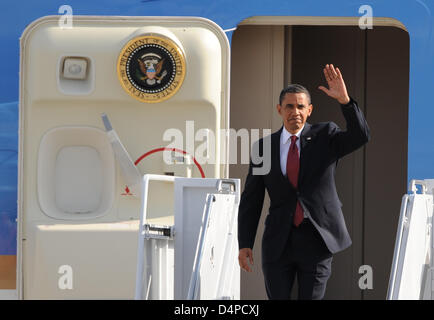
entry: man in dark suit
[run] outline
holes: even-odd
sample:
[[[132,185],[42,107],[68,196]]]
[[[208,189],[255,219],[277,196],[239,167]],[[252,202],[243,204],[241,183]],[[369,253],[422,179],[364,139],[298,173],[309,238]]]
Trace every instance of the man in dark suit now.
[[[348,126],[344,132],[334,122],[324,122],[312,125],[306,122],[313,109],[308,91],[300,85],[291,85],[282,90],[277,110],[283,121],[282,128],[271,135],[271,170],[265,174],[253,174],[258,166],[255,161],[251,161],[240,203],[238,223],[239,257],[240,268],[251,272],[249,264],[253,264],[252,249],[261,213],[266,188],[270,198],[269,213],[265,221],[265,228],[262,241],[262,266],[268,299],[289,299],[295,277],[297,277],[299,299],[323,299],[327,282],[331,273],[332,255],[350,246],[351,240],[346,227],[335,185],[334,177],[338,159],[356,150],[369,141],[370,137],[369,128],[363,115],[356,102],[349,96],[340,70],[332,65],[326,65],[323,71],[329,87],[320,86],[319,89],[338,101]],[[260,150],[265,150],[266,139],[260,139],[257,143]]]

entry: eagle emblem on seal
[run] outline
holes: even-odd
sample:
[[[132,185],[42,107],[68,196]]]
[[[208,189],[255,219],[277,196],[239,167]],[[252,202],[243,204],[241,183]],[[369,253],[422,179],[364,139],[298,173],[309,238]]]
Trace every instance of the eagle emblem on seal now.
[[[158,34],[144,34],[128,41],[119,54],[117,62],[117,72],[120,83],[124,90],[134,98],[142,102],[149,103],[156,103],[164,101],[170,98],[180,89],[186,74],[186,63],[184,53],[182,49],[178,44],[168,37]]]
[[[162,70],[164,63],[165,59],[158,55],[154,53],[145,54],[138,59],[139,66],[140,72],[138,69],[137,72],[142,74],[136,74],[137,78],[144,82],[148,85],[155,85],[156,83],[160,84],[163,79],[167,74],[167,70]]]

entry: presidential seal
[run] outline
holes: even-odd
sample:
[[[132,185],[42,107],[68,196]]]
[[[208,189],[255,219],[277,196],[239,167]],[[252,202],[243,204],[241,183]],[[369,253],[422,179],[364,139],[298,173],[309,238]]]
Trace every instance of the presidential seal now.
[[[181,86],[185,76],[185,58],[181,49],[170,39],[161,35],[151,34],[138,37],[131,40],[126,44],[119,55],[117,67],[118,75],[122,87],[132,96],[140,101],[148,103],[155,103],[163,101],[170,98],[178,91]]]

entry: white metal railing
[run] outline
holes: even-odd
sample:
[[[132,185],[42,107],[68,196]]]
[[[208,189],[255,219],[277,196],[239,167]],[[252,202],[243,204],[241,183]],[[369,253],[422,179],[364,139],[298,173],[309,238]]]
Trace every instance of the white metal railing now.
[[[387,295],[387,300],[404,299],[432,299],[433,267],[432,249],[434,244],[432,231],[433,203],[432,192],[434,180],[411,180],[407,190],[413,194],[405,194],[402,199],[401,207],[396,239]],[[421,186],[421,194],[417,193],[417,185]]]
[[[400,282],[401,270],[399,270],[402,265],[403,255],[400,255],[403,235],[404,228],[404,224],[407,220],[406,216],[407,208],[409,201],[409,197],[406,193],[403,197],[401,204],[398,226],[393,257],[391,274],[390,274],[388,290],[387,295],[387,300],[391,300],[394,299],[394,293],[400,288],[395,288],[396,284]]]
[[[201,229],[195,244],[196,254],[187,256],[194,258],[193,267],[188,274],[179,273],[174,275],[175,239],[175,225],[168,226],[150,224],[151,219],[148,219],[148,198],[150,190],[149,181],[164,181],[175,183],[176,177],[172,176],[147,174],[143,176],[141,206],[137,255],[135,299],[173,299],[174,283],[184,283],[190,285],[182,295],[184,299],[199,299],[202,295],[200,286],[202,280],[201,267],[207,267],[203,262],[205,249],[207,250],[210,241],[214,241],[216,232],[221,226],[221,222],[224,221],[224,240],[218,242],[218,267],[215,271],[215,278],[212,274],[210,279],[211,283],[211,296],[221,299],[230,299],[239,296],[239,289],[232,293],[240,279],[234,277],[239,267],[236,258],[238,248],[236,238],[237,215],[239,194],[238,182],[227,179],[211,179],[216,180],[212,186],[209,182],[202,185],[196,183],[196,187],[203,188],[202,195],[207,194],[207,197],[200,210],[201,214],[197,211],[193,215],[199,224]],[[182,226],[178,226],[178,241],[182,241]],[[209,223],[214,217],[219,217],[219,223]],[[200,196],[195,198],[201,202],[205,199]],[[180,212],[181,217],[185,219],[184,212]],[[182,259],[186,259],[184,253],[181,253]],[[212,232],[207,235],[211,226]],[[226,216],[228,220],[221,220]]]
[[[217,195],[211,194],[207,196],[202,228],[200,232],[197,252],[194,263],[187,296],[187,300],[195,300],[199,299],[199,294],[200,272],[204,254],[208,229],[207,227],[210,222],[214,204],[219,200],[215,198],[221,196],[218,194],[227,194],[236,197],[237,193],[237,186],[234,181],[226,179],[222,179],[217,182],[216,188],[218,193]],[[237,218],[237,214],[232,214],[229,223],[228,235],[222,235],[225,243],[223,257],[222,261],[227,262],[222,264],[219,274],[218,279],[214,279],[218,282],[214,295],[216,297],[230,299],[229,295],[228,297],[223,295],[228,292],[227,286],[231,286],[230,279],[232,273],[230,269],[232,266],[230,262],[235,252],[238,248],[236,238],[236,230],[233,229],[237,226],[236,220]],[[223,185],[228,185],[230,188],[224,188]],[[236,210],[238,209],[231,206],[232,210]],[[236,198],[234,204],[238,203]]]
[[[423,180],[418,180],[414,179],[410,181],[408,190],[409,192],[413,192],[413,194],[415,194],[417,193],[417,189],[416,185],[420,185],[422,188],[422,194],[425,194],[427,191],[427,183]]]
[[[167,228],[155,226],[147,224],[148,193],[150,181],[161,181],[174,182],[175,177],[173,176],[150,174],[144,174],[142,182],[142,190],[141,205],[139,229],[137,257],[136,283],[135,290],[135,299],[143,299],[143,282],[145,241],[153,239],[172,239],[174,231],[172,226],[167,226]],[[149,293],[149,288],[147,288],[147,296]]]
[[[201,232],[199,236],[199,251],[197,256],[196,254],[195,260],[193,266],[193,272],[190,281],[187,297],[188,300],[196,300],[198,296],[198,290],[197,286],[200,274],[200,270],[204,248],[205,241],[207,232],[206,224],[207,224],[209,220],[209,216],[215,201],[215,195],[209,194],[206,200],[206,207],[205,211],[204,224],[202,227]]]

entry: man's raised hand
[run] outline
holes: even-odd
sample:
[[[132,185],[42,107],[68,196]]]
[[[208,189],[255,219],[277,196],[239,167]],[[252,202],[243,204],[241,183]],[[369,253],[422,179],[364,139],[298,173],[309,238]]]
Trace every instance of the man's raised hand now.
[[[323,70],[329,89],[322,86],[317,87],[324,92],[329,96],[337,100],[341,104],[346,104],[350,101],[342,75],[339,68],[334,68],[333,64],[327,64]]]

